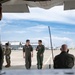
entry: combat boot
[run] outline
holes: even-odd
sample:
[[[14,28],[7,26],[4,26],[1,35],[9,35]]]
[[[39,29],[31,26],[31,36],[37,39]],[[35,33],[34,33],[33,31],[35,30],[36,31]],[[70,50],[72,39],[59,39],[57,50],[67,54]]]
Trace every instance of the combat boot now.
[[[5,66],[6,68],[10,67],[10,64],[8,64]]]

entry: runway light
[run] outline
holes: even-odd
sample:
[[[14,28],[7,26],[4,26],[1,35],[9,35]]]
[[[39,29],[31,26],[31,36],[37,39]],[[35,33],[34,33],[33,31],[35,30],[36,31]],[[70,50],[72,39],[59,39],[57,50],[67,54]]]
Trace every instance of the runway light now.
[[[0,21],[2,18],[2,4],[0,2]]]

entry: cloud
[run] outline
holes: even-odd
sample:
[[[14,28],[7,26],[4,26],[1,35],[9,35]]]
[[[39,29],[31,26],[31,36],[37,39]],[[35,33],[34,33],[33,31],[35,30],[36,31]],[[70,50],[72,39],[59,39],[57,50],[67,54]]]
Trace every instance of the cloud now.
[[[3,13],[3,19],[0,23],[0,24],[2,28],[9,25],[10,27],[3,31],[4,33],[6,34],[1,34],[3,35],[3,37],[4,39],[4,36],[6,36],[5,39],[9,38],[8,37],[8,36],[4,35],[7,34],[11,34],[12,35],[11,33],[13,33],[14,36],[14,33],[18,34],[17,35],[17,36],[16,35],[13,37],[15,37],[17,38],[12,38],[11,37],[10,35],[9,35],[10,38],[8,40],[11,39],[9,40],[13,39],[11,40],[15,39],[16,40],[20,39],[20,41],[23,37],[24,35],[24,39],[28,38],[29,36],[31,40],[34,41],[41,39],[42,39],[45,45],[47,46],[51,45],[49,43],[48,31],[47,22],[51,24],[51,22],[55,23],[56,23],[56,26],[55,24],[53,25],[52,23],[51,27],[52,33],[53,47],[55,43],[56,46],[62,45],[61,44],[65,43],[69,44],[70,43],[72,47],[73,43],[72,37],[70,36],[69,36],[65,34],[69,34],[74,35],[75,33],[73,32],[74,30],[74,28],[72,32],[72,30],[69,26],[65,26],[69,24],[72,25],[75,25],[75,10],[65,11],[63,10],[63,6],[56,6],[58,7],[54,7],[48,10],[46,10],[39,8],[30,8],[30,13]],[[57,22],[61,22],[60,25],[57,25],[56,21]],[[22,36],[19,38],[18,38],[16,37],[18,36]],[[14,27],[15,28],[11,27],[11,25],[14,26]],[[35,21],[35,23],[33,22],[31,21]],[[61,24],[64,23],[64,25]],[[18,35],[19,33],[21,35]],[[24,22],[29,22],[27,23]],[[68,38],[70,37],[71,37],[72,38]],[[50,22],[48,22],[49,20]],[[11,24],[9,24],[10,22]],[[67,22],[68,24],[66,24]],[[16,28],[15,26],[17,26]],[[29,21],[26,21],[27,20]],[[43,23],[40,23],[41,22]],[[20,24],[22,25],[19,25]],[[71,30],[68,30],[69,29]],[[27,34],[24,34],[25,33]],[[62,37],[59,37],[60,36]]]
[[[64,37],[52,36],[53,44],[53,46],[56,46],[54,47],[59,46],[59,47],[63,44],[67,44],[70,49],[70,47],[74,48],[74,40],[73,39],[68,37]]]
[[[66,34],[71,34],[71,35],[75,34],[75,32],[71,32],[67,31],[68,32],[62,32]]]
[[[75,24],[75,10],[65,11],[63,10],[63,6],[57,6],[55,7],[54,7],[48,10],[46,10],[39,8],[30,8],[30,13],[17,13],[19,14],[15,13],[4,13],[3,15],[4,19],[5,19],[14,20],[12,19],[17,20],[22,19],[26,20],[30,20],[43,21],[48,21],[59,22],[66,23]]]
[[[20,34],[26,33],[26,31],[20,31],[22,30],[18,31],[13,31],[15,30],[11,31],[6,31],[2,33],[7,34],[15,33]]]
[[[35,38],[28,38],[32,41],[30,42],[38,43],[38,40],[42,40],[44,45],[47,47],[49,47],[49,42],[48,41],[50,40],[44,37],[37,37]]]
[[[52,39],[53,47],[58,47],[62,45],[62,44],[66,44],[71,47],[73,46],[72,42],[73,44],[73,40],[71,38],[65,37],[52,36]],[[32,38],[28,38],[32,41],[30,42],[36,42],[41,39],[43,42],[43,43],[46,47],[50,47],[50,37],[46,36],[48,37],[44,36],[42,37]]]
[[[71,41],[73,40],[67,37],[62,37],[52,36],[53,41],[54,40],[65,41]]]
[[[0,34],[1,32],[4,27],[10,25],[7,23],[11,23],[11,20],[1,20],[0,23]]]
[[[33,26],[20,29],[15,30],[14,27],[12,32],[12,30],[8,31],[3,31],[3,33],[7,34],[16,33],[23,34],[24,33],[28,33],[26,34],[34,32],[35,33],[40,33],[41,31],[41,33],[47,30],[48,27],[44,25],[37,25]]]
[[[38,25],[30,27],[29,27],[24,30],[28,31],[39,32],[37,33],[45,31],[48,27],[44,25]]]
[[[21,34],[26,33],[26,31],[15,31],[13,32]]]
[[[13,39],[18,40],[19,39],[24,41],[26,39],[30,39],[32,42],[36,42],[40,39],[43,40],[43,44],[47,47],[50,47],[50,36],[49,38],[48,33],[46,34],[43,32],[49,30],[47,29],[48,27],[44,25],[37,25],[35,26],[28,27],[21,29],[23,30],[14,30],[13,28],[13,31],[6,31],[3,33],[7,34],[12,34],[13,32],[14,39],[13,37],[12,41]],[[66,44],[68,44],[71,48],[73,44],[73,40],[67,36],[66,38],[64,34],[64,36],[63,38],[60,34],[61,37],[57,36],[59,35],[55,36],[53,33],[52,36],[53,47],[57,47],[60,46],[65,43]],[[17,35],[20,34],[18,39],[16,35],[15,37],[14,34],[15,32]],[[12,37],[10,35],[8,36]],[[54,29],[56,28],[51,28]],[[23,39],[24,36],[24,40]],[[25,33],[25,34],[24,35],[24,33]],[[42,34],[42,35],[41,36],[41,34]],[[43,35],[44,34],[46,35]],[[23,37],[22,38],[22,36],[23,36]],[[8,38],[8,40],[9,40],[9,39]],[[16,38],[17,38],[17,39],[16,39]]]
[[[65,37],[53,36],[52,34],[52,38],[53,46],[57,47],[55,46],[61,46],[63,44],[68,44],[69,46],[69,43],[73,43],[73,40],[71,38]],[[45,40],[50,41],[50,37],[44,37]],[[48,45],[50,43],[49,41]]]
[[[2,29],[2,28],[7,25],[5,21],[1,21],[0,24],[0,34]]]

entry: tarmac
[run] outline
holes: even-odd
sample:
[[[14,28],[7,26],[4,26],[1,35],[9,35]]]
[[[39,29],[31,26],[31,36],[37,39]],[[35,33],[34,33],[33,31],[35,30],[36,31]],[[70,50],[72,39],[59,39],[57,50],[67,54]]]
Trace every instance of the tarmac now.
[[[5,70],[5,74],[2,75],[75,75],[75,70],[74,69],[70,70],[65,69],[67,70],[53,70],[49,69],[43,70],[27,70],[22,69],[18,70],[8,70],[10,71]]]
[[[32,58],[32,66],[30,70],[26,70],[25,65],[25,59],[23,57],[23,51],[21,50],[13,50],[11,54],[11,67],[10,68],[6,68],[4,67],[6,64],[5,60],[4,58],[3,70],[4,72],[5,70],[5,75],[57,75],[55,74],[60,75],[58,74],[65,75],[75,75],[75,67],[74,65],[73,69],[69,70],[59,70],[61,71],[57,70],[54,70],[53,67],[53,63],[51,50],[45,50],[44,55],[43,69],[42,70],[38,70],[37,67],[37,60],[36,55],[37,53],[34,49],[33,54],[34,54]],[[53,51],[54,55],[53,53],[54,57],[60,53],[60,50],[55,50]],[[70,50],[69,54],[70,53],[74,55],[75,55],[75,50]],[[65,71],[68,71],[68,73],[65,73]]]

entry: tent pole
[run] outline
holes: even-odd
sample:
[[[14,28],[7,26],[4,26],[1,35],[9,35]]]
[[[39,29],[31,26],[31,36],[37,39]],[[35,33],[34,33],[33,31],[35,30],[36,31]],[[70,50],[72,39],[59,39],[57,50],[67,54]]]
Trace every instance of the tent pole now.
[[[50,26],[48,26],[49,33],[50,41],[51,50],[52,56],[52,62],[54,59],[53,49],[52,42],[51,31]],[[51,65],[49,63],[49,68],[51,68]]]

